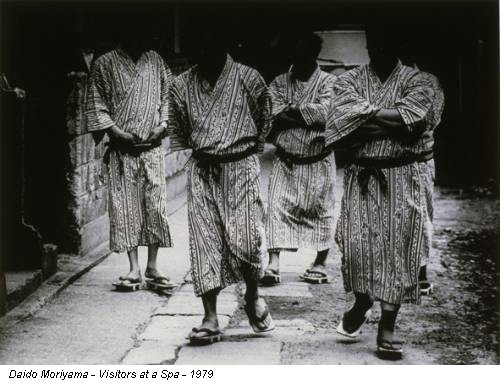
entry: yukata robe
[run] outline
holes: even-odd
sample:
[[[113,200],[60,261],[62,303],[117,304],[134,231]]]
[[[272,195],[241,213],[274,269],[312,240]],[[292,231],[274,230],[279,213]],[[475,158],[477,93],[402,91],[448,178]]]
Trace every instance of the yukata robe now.
[[[335,167],[334,153],[321,160],[310,164],[287,164],[278,157],[275,158],[269,181],[269,210],[266,222],[267,244],[269,249],[286,249],[309,248],[319,251],[328,249],[332,246],[333,226]],[[270,86],[272,102],[272,118],[276,117],[290,104],[297,104],[305,124],[301,127],[288,128],[284,127],[272,136],[271,140],[274,145],[287,153],[301,157],[319,156],[325,149],[324,138],[326,118],[331,97],[334,76],[322,71],[318,66],[306,83],[294,78],[292,70],[275,78]]]
[[[263,233],[263,209],[259,184],[260,164],[257,154],[236,161],[207,165],[193,158],[187,163],[188,185],[188,213],[191,268],[195,295],[199,296],[213,290],[220,290],[241,280],[244,273],[249,273],[257,278],[261,268]],[[257,71],[236,62],[228,55],[223,69],[213,88],[201,76],[196,66],[176,78],[171,89],[172,112],[169,131],[172,149],[187,149],[212,155],[225,156],[242,152],[256,145],[262,149],[270,112],[270,100],[265,82]]]
[[[444,95],[442,88],[437,77],[430,73],[422,72],[423,78],[434,91],[434,98],[430,109],[425,119],[426,125],[426,129],[420,141],[425,151],[433,151],[434,147],[434,133],[436,128],[440,124],[445,102]],[[435,177],[435,167],[434,158],[426,162],[428,169],[425,174],[426,196],[426,229],[429,240],[423,248],[423,252],[421,262],[422,265],[426,265],[428,261],[432,245],[433,225],[433,197]]]
[[[426,210],[425,177],[429,167],[424,163],[415,162],[403,166],[381,169],[379,175],[368,177],[367,191],[359,183],[366,168],[353,164],[346,168],[344,179],[344,191],[336,234],[336,240],[342,254],[342,269],[346,291],[352,291],[371,294],[374,299],[396,304],[407,301],[416,303],[420,301],[418,278],[422,249],[429,239],[425,232]],[[373,116],[382,108],[395,108],[400,113],[408,133],[414,139],[402,141],[391,138],[380,138],[364,141],[351,150],[355,159],[401,159],[425,152],[425,147],[419,142],[425,130],[425,119],[432,106],[434,91],[423,78],[421,72],[399,63],[383,84],[369,65],[364,65],[342,74],[334,85],[331,106],[327,123],[326,145],[330,145],[352,133]]]
[[[152,130],[162,122],[168,120],[168,91],[171,75],[162,58],[154,51],[145,52],[136,63],[121,49],[116,49],[102,56],[95,61],[91,73],[87,97],[87,119],[89,131],[103,131],[115,125],[124,131],[137,135],[142,140],[146,140]],[[156,244],[162,247],[171,247],[171,238],[167,220],[165,166],[164,150],[161,146],[134,156],[114,151],[110,153],[108,168],[109,180],[110,249],[118,253],[143,245]]]

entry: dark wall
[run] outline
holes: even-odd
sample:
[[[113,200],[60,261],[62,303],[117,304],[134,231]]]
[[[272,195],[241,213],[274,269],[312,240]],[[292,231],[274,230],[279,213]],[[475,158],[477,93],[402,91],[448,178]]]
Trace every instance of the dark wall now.
[[[294,34],[301,30],[361,29],[368,23],[394,24],[394,33],[401,37],[405,49],[419,51],[422,69],[437,75],[444,89],[446,100],[442,123],[436,133],[436,149],[437,183],[441,185],[466,188],[478,185],[498,184],[498,46],[498,5],[496,1],[406,1],[398,2],[334,1],[290,2],[268,1],[239,4],[189,3],[182,6],[182,35],[185,40],[193,40],[201,32],[199,27],[207,15],[220,21],[213,23],[228,29],[228,41],[235,58],[258,69],[269,82],[275,75],[288,69],[288,50]]]

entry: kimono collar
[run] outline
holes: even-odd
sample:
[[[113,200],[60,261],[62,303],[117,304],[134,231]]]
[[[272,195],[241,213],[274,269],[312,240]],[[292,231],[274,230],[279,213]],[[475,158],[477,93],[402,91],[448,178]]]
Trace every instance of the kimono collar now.
[[[117,47],[116,50],[122,57],[134,64],[137,64],[141,59],[147,52],[147,50],[144,50],[139,57],[137,61],[138,62],[134,62],[130,56],[123,48],[119,47]]]
[[[234,64],[234,60],[232,58],[228,53],[226,56],[226,61],[223,69],[221,72],[221,76],[220,74],[219,78],[222,78],[228,74],[231,70]]]
[[[201,85],[201,87],[208,91],[212,92],[216,90],[219,86],[222,80],[228,76],[232,69],[234,65],[234,61],[230,55],[226,53],[226,60],[222,69],[213,87],[209,85],[207,80],[201,75],[198,65],[193,73]]]
[[[375,71],[370,64],[367,65],[369,70],[373,77],[374,77],[383,85],[388,84],[390,80],[394,77],[395,74],[399,73],[399,72],[403,66],[403,65],[400,59],[398,59],[396,64],[395,66],[389,75],[383,83]]]
[[[318,76],[320,72],[320,68],[318,64],[316,62],[316,67],[312,74],[311,75],[307,80],[306,82],[310,82],[310,81]],[[291,79],[296,79],[296,77],[293,71],[293,64],[292,64],[289,69],[289,75]],[[299,79],[298,81],[300,81]]]
[[[219,76],[219,79],[224,77],[232,69],[234,62],[234,61],[230,55],[228,54],[226,54],[226,59],[222,70]],[[199,66],[196,66],[196,72],[200,73],[199,68]]]

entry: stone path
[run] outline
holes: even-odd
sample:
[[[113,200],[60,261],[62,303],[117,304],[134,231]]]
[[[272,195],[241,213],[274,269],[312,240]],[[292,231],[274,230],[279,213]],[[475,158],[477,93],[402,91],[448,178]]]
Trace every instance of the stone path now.
[[[0,332],[0,364],[188,364],[201,365],[224,364],[373,364],[394,363],[379,360],[375,354],[375,340],[380,310],[375,305],[373,318],[364,326],[361,336],[353,343],[334,333],[344,311],[352,305],[352,297],[345,294],[340,271],[340,256],[336,247],[332,248],[327,267],[332,283],[324,285],[311,285],[301,282],[298,277],[312,262],[315,254],[305,251],[284,254],[281,258],[282,285],[260,289],[271,310],[276,326],[274,332],[254,334],[241,307],[244,286],[234,286],[223,291],[219,299],[219,322],[224,329],[223,342],[201,347],[191,347],[185,338],[191,328],[200,325],[203,313],[201,301],[194,296],[189,274],[187,211],[185,206],[169,217],[175,248],[160,250],[159,267],[181,285],[170,298],[145,290],[132,293],[116,293],[110,283],[127,270],[126,256],[113,254],[75,281],[33,315],[28,317],[18,316],[3,323]],[[490,288],[477,288],[487,280],[478,281],[476,275],[491,277],[495,242],[491,239],[498,224],[499,203],[491,199],[466,199],[461,195],[436,190],[434,251],[430,261],[430,276],[437,286],[435,295],[424,299],[421,306],[407,305],[402,308],[396,331],[406,341],[404,358],[397,364],[474,363],[493,364],[498,362],[494,332],[494,310],[482,302],[496,295]],[[263,162],[263,194],[264,198],[270,167],[270,157],[267,153]],[[336,183],[337,215],[341,195],[342,175],[340,171]],[[482,319],[471,321],[471,315],[484,312]],[[146,251],[140,250],[141,265],[145,265]]]

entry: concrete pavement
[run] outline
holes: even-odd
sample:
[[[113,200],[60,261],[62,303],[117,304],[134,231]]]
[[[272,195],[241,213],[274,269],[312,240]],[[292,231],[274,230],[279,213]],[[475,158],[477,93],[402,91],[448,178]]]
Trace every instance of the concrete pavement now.
[[[312,262],[315,253],[306,251],[283,254],[281,263],[282,285],[260,289],[269,305],[276,325],[275,331],[263,334],[254,334],[242,309],[243,286],[234,286],[223,291],[219,300],[219,322],[225,330],[222,343],[202,347],[190,347],[185,337],[192,328],[200,324],[203,314],[201,301],[194,296],[189,274],[187,211],[185,205],[169,217],[175,248],[160,250],[159,268],[182,286],[170,298],[145,290],[132,293],[116,293],[110,283],[127,270],[126,254],[112,254],[74,282],[30,317],[4,322],[0,335],[0,364],[313,364],[375,364],[388,363],[377,358],[374,352],[379,309],[376,304],[374,318],[365,325],[358,341],[350,342],[337,335],[335,329],[343,313],[352,303],[352,297],[344,294],[340,269],[340,256],[335,246],[330,253],[328,268],[332,283],[324,285],[308,285],[297,278]],[[469,197],[449,191],[438,190],[436,194],[434,251],[430,263],[430,276],[437,287],[435,295],[424,299],[421,306],[403,305],[397,329],[398,334],[406,340],[404,359],[399,364],[470,363],[494,364],[499,362],[495,349],[498,345],[495,336],[495,307],[479,305],[497,294],[488,281],[494,273],[494,261],[483,265],[485,259],[495,259],[494,247],[490,248],[490,234],[497,230],[499,205],[497,199]],[[271,155],[268,151],[263,157],[262,197],[266,197]],[[342,191],[342,172],[339,172],[336,184],[336,216]],[[141,265],[146,265],[146,251],[140,250]],[[463,239],[474,238],[473,247]]]

